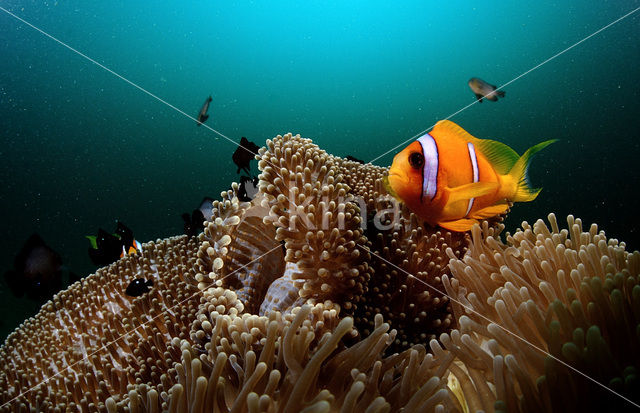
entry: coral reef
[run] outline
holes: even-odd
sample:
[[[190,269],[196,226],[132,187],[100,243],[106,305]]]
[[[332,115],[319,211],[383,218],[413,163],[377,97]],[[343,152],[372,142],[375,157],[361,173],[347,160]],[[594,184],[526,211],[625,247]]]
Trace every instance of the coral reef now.
[[[603,407],[623,409],[634,406],[598,383],[637,403],[640,324],[640,252],[628,253],[623,243],[608,239],[594,226],[583,232],[580,220],[568,217],[569,229],[561,229],[552,214],[547,227],[541,220],[501,239],[500,216],[464,235],[426,226],[404,207],[393,202],[380,182],[387,169],[334,157],[300,136],[285,135],[269,140],[259,152],[259,193],[249,202],[239,201],[237,183],[213,203],[213,215],[198,238],[177,237],[144,244],[141,256],[128,256],[64,290],[10,335],[0,352],[0,411],[175,412],[258,412],[523,411],[582,411]],[[152,290],[135,299],[123,294],[129,282],[140,277],[155,281]]]

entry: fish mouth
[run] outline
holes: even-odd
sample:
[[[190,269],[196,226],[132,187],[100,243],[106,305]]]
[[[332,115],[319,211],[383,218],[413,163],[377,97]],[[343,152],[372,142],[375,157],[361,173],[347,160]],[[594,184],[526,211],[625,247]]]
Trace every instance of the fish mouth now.
[[[395,173],[396,174],[389,174],[388,177],[389,180],[395,182],[399,181],[403,179],[403,175]]]
[[[393,188],[393,186],[392,181],[396,181],[401,180],[402,176],[401,174],[393,172],[390,171],[387,176],[383,176],[383,183],[387,193],[397,199],[398,199],[398,197],[397,193]]]
[[[391,168],[388,173],[387,175],[388,179],[401,179],[406,178],[406,174],[405,174],[401,171],[396,170],[398,169],[392,168]]]

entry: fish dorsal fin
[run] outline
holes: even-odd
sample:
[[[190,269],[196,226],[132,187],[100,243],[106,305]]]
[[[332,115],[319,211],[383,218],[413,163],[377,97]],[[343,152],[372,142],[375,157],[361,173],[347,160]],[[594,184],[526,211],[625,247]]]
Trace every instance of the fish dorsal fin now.
[[[497,141],[486,139],[479,139],[475,138],[472,142],[477,149],[489,162],[494,168],[497,173],[503,175],[508,174],[519,158],[519,155],[511,148],[505,144]]]
[[[499,183],[495,182],[475,182],[451,188],[447,188],[448,196],[447,203],[452,203],[464,200],[467,200],[485,195],[497,189]]]
[[[442,120],[435,125],[434,130],[438,129],[452,133],[473,144],[476,148],[491,164],[494,168],[496,172],[502,175],[507,174],[519,159],[519,155],[507,145],[497,141],[486,139],[479,139],[474,137],[458,125],[448,120]]]
[[[445,119],[437,122],[433,129],[433,132],[441,131],[448,134],[452,134],[456,135],[466,141],[473,140],[478,140],[470,134],[461,127],[455,123],[451,121]]]

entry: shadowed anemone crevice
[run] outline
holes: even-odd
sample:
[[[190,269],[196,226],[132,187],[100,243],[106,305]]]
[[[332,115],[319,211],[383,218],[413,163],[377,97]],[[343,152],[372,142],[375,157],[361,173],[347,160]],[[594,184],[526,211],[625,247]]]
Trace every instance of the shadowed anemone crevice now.
[[[268,141],[259,152],[259,193],[249,203],[238,200],[238,183],[213,203],[213,214],[199,238],[176,237],[143,244],[142,255],[126,257],[62,291],[10,335],[0,351],[0,411],[139,412],[276,412],[507,411],[514,412],[620,410],[631,406],[501,329],[496,323],[637,402],[638,388],[640,310],[640,252],[627,253],[624,244],[607,238],[594,224],[585,232],[579,219],[568,218],[568,229],[560,229],[554,215],[549,215],[549,226],[539,221],[501,239],[501,217],[473,228],[470,234],[456,234],[426,226],[402,206],[394,206],[380,181],[387,169],[329,155],[309,140],[287,134]],[[153,289],[137,298],[126,297],[123,290],[135,278],[153,279]],[[424,282],[445,293],[455,301],[425,286]]]

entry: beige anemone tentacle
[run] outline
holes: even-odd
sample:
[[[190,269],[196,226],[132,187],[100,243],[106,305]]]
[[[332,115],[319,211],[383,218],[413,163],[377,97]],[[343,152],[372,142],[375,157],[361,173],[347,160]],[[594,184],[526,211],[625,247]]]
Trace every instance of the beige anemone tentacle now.
[[[487,407],[494,404],[510,411],[546,411],[564,406],[568,409],[629,408],[629,403],[555,360],[560,360],[615,391],[627,396],[638,395],[638,382],[634,379],[640,363],[636,350],[640,344],[640,282],[640,252],[628,253],[617,240],[609,239],[594,225],[584,232],[581,220],[568,216],[568,229],[560,229],[555,215],[549,214],[550,228],[540,219],[532,226],[526,223],[504,243],[493,234],[476,227],[472,230],[473,241],[467,255],[461,259],[450,254],[453,279],[444,279],[447,292],[469,307],[455,306],[454,311],[460,323],[460,333],[454,331],[440,338],[443,346],[460,360],[465,369],[450,370],[461,383],[466,383],[465,397],[471,409]],[[491,392],[480,382],[484,381],[473,377],[489,377]],[[554,359],[534,347],[553,355]]]
[[[343,181],[343,177],[332,156],[321,150],[309,140],[288,134],[267,141],[266,150],[261,150],[259,166],[261,171],[259,189],[266,194],[262,205],[270,209],[269,215],[264,218],[265,222],[271,222],[276,228],[276,240],[285,242],[286,254],[285,260],[289,263],[290,279],[302,281],[299,291],[300,298],[318,301],[331,300],[338,303],[348,311],[352,311],[365,289],[370,276],[366,253],[355,247],[367,243],[361,228],[360,212],[356,203],[350,202],[348,196],[350,189]]]

